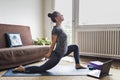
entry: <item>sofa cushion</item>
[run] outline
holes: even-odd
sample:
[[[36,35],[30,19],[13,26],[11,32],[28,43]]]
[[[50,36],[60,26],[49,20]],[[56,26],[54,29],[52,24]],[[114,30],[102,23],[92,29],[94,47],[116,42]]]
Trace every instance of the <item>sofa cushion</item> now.
[[[32,45],[33,45],[33,42],[30,28],[29,26],[18,25],[6,24],[0,24],[0,48],[6,48],[7,47],[6,40],[4,34],[7,32],[16,33],[14,32],[19,32],[21,36],[21,41],[22,39],[23,46]]]
[[[47,52],[48,54],[49,48],[49,46],[45,46],[33,45],[28,45],[30,46],[15,47],[5,48],[1,48],[0,51],[0,71],[4,69],[15,67],[21,65],[29,64],[34,62],[39,61],[44,57]]]
[[[13,47],[22,46],[23,45],[21,40],[20,33],[10,33],[8,31],[5,35],[7,43],[7,44],[9,47]]]

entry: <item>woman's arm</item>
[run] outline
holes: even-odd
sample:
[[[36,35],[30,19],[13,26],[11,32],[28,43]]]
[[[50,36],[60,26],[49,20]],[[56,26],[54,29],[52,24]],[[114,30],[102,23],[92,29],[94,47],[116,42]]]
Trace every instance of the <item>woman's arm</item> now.
[[[50,47],[49,51],[45,56],[45,58],[49,58],[53,50],[56,43],[57,37],[57,35],[52,35],[52,43]]]

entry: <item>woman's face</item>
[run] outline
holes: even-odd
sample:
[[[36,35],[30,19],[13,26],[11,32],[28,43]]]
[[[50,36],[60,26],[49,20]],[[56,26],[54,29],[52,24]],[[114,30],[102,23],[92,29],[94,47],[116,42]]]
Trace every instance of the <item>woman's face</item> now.
[[[58,12],[57,14],[56,21],[58,22],[62,22],[64,19],[63,15]]]

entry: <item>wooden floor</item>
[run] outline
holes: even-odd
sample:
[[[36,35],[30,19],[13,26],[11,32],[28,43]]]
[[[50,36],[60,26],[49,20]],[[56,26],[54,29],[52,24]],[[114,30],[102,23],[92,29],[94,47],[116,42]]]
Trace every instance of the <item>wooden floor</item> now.
[[[3,74],[7,71],[5,70],[6,71],[1,71],[0,74],[0,80],[120,80],[119,78],[120,70],[120,66],[119,68],[120,64],[118,60],[115,60],[113,64],[112,65],[110,72],[111,73],[113,74],[111,76],[107,76],[100,79],[93,78],[88,76],[45,76],[31,77],[2,77],[2,73]],[[74,65],[74,63],[73,58],[69,57],[68,56],[69,60],[70,61],[67,60],[66,62],[66,58],[65,58],[57,65],[62,64],[65,65],[63,64],[67,65],[65,64],[70,65]],[[89,61],[94,60],[100,60],[97,58],[98,59],[94,58],[90,58],[82,57],[81,57],[80,61],[81,59],[81,65],[82,63],[85,67]],[[44,61],[43,61],[41,62],[40,62],[32,64],[33,65],[39,65],[44,63]],[[99,59],[102,60],[104,59]]]

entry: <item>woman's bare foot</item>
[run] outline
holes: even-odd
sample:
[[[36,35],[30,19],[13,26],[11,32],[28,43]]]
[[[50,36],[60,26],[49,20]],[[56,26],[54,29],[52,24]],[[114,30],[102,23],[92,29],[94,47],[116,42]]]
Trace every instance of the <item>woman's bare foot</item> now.
[[[20,66],[14,69],[13,72],[25,72],[25,68],[21,65]]]
[[[87,68],[79,64],[76,64],[76,69],[85,69]]]

